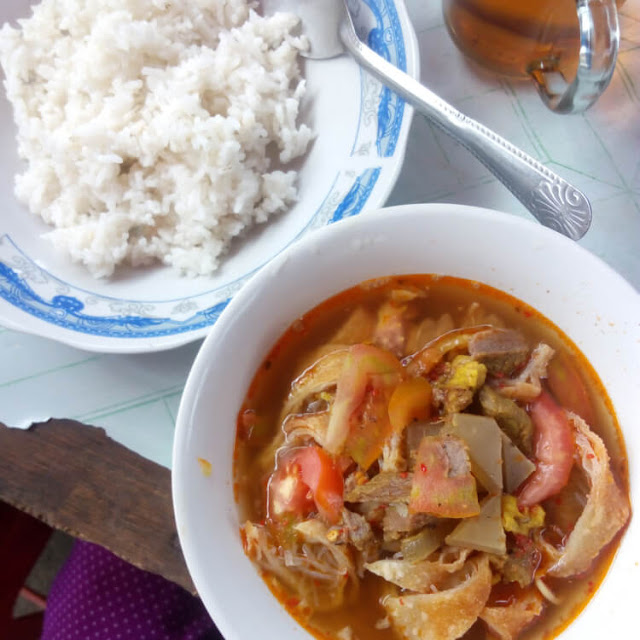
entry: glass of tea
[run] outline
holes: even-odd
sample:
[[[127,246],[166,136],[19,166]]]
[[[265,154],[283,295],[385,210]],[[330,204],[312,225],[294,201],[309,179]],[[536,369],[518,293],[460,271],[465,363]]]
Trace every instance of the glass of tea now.
[[[588,0],[443,0],[444,18],[453,40],[462,52],[483,66],[499,73],[514,76],[527,76],[533,79],[543,100],[554,111],[560,113],[579,113],[590,107],[607,87],[614,70],[619,45],[619,27],[617,9],[625,0]]]

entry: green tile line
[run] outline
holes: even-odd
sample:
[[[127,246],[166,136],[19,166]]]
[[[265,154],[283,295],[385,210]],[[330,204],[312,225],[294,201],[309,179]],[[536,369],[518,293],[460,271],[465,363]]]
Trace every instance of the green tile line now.
[[[467,102],[496,93],[499,93],[501,90],[501,88],[491,88],[476,94],[471,94],[456,98],[456,104],[459,104]]]
[[[511,94],[513,99],[512,104],[515,113],[518,118],[525,126],[523,127],[532,145],[538,154],[541,162],[545,163],[551,161],[551,155],[538,134],[535,127],[530,122],[525,109],[520,100],[518,93],[513,86],[508,80],[503,80],[502,82],[506,93]]]
[[[619,72],[624,87],[632,101],[636,101],[636,102],[640,100],[640,94],[637,89],[635,85],[632,77],[627,70],[625,66],[623,61],[619,59],[617,65],[617,69]]]
[[[623,51],[622,49],[620,52],[620,56],[623,56],[631,52],[634,52],[640,49],[640,43],[636,43],[634,42],[633,46],[625,47]],[[620,39],[625,42],[632,42],[631,40],[624,38]]]
[[[0,388],[4,388],[24,382],[42,377],[65,370],[68,370],[97,360],[103,356],[100,355],[95,355],[75,362],[45,370],[32,374],[11,380],[0,384]]]
[[[602,140],[598,134],[597,130],[593,126],[585,113],[581,116],[589,128],[592,132],[595,138],[602,149],[604,153],[609,159],[612,166],[619,177],[623,186],[628,190],[630,189],[628,184],[619,170],[617,165],[611,153]]]
[[[615,199],[624,197],[628,197],[631,195],[632,199],[634,194],[630,194],[628,191],[622,190],[618,192],[597,198],[592,199],[592,203],[603,204]]]
[[[625,49],[622,53],[625,54],[631,51],[635,51],[640,48],[640,43],[633,40],[626,36],[624,29],[623,28],[621,35],[621,41],[628,42],[633,42],[634,46]],[[632,15],[626,12],[625,8],[624,8],[618,12],[620,17],[623,17],[631,22],[640,23],[640,16],[636,15]]]
[[[133,403],[127,406],[110,411],[105,411],[101,413],[97,413],[91,417],[75,418],[73,419],[87,423],[92,423],[97,425],[95,426],[101,426],[96,423],[100,420],[116,415],[122,414],[135,409],[155,404],[162,401],[162,396],[144,401]]]
[[[638,194],[632,191],[620,191],[620,192],[613,194],[608,195],[601,198],[596,199],[592,200],[592,204],[605,204],[612,200],[623,197],[628,197],[631,202],[636,209],[640,212],[640,201],[637,197]]]
[[[444,21],[440,22],[441,23],[431,25],[431,26],[425,28],[418,31],[416,31],[416,35],[418,36],[424,33],[426,33],[440,29],[445,26],[444,25]]]
[[[142,405],[152,403],[167,397],[172,397],[177,394],[181,394],[184,385],[180,384],[164,389],[141,395],[131,399],[107,405],[93,411],[73,416],[73,419],[85,422],[101,418]]]
[[[88,423],[88,422],[95,423],[100,420],[116,415],[122,414],[138,408],[152,405],[164,401],[164,396],[158,396],[160,397],[151,398],[146,400],[134,401],[125,406],[113,405],[114,409],[108,408],[96,413],[74,418],[76,420]]]
[[[174,425],[177,419],[177,414],[174,414],[173,410],[169,404],[168,400],[177,397],[181,395],[181,393],[175,393],[163,397],[163,402],[166,409]]]
[[[522,106],[518,97],[515,97],[515,102],[512,101],[511,106],[514,113],[523,126],[524,132],[538,157],[537,159],[542,162],[547,162],[552,159],[541,142],[530,122],[525,111]]]
[[[443,157],[447,165],[450,166],[452,165],[451,160],[448,155],[444,147],[441,142],[438,134],[442,133],[440,129],[433,124],[430,120],[425,117],[423,117],[425,121],[428,125],[432,138]]]
[[[625,193],[630,190],[624,185],[613,183],[609,181],[603,180],[587,172],[555,160],[552,160],[545,164],[549,166],[555,166],[567,169],[577,174],[588,178],[600,184],[606,185],[620,190],[620,193]]]
[[[459,191],[450,191],[443,194],[439,194],[433,195],[434,199],[442,199],[456,196],[460,194],[460,193],[464,193],[476,188],[496,183],[497,179],[491,176],[487,177],[484,177],[473,183],[472,184],[468,183]]]
[[[175,425],[176,419],[176,418],[177,417],[173,416],[173,413],[170,408],[166,398],[162,398],[162,402],[167,415],[173,424]]]
[[[633,21],[640,22],[640,17],[636,17],[635,15],[632,15],[626,11],[626,8],[621,9],[623,10],[619,10],[619,14],[624,17]]]

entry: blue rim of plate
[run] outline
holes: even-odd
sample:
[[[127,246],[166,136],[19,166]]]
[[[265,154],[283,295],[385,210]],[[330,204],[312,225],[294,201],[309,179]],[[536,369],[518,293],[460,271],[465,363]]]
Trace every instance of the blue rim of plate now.
[[[100,295],[74,286],[54,276],[25,255],[7,234],[0,237],[0,298],[33,317],[53,325],[82,334],[122,339],[158,338],[187,333],[210,327],[228,304],[232,296],[224,296],[224,290],[236,291],[256,270],[218,288],[185,298],[159,302],[128,300]],[[321,205],[298,235],[289,241],[282,251],[311,228],[328,224],[359,214],[363,209],[382,172],[380,166],[362,170],[348,185],[337,206],[327,213],[323,206],[337,190],[338,175]],[[363,0],[371,12],[376,23],[367,36],[367,43],[373,50],[405,72],[407,67],[405,46],[399,17],[393,0]],[[392,157],[397,147],[405,110],[405,102],[383,85],[378,96],[376,143],[377,157]],[[220,293],[222,301],[194,313],[195,299],[213,293]],[[31,279],[39,284],[45,284],[50,295],[41,295],[27,282]],[[180,314],[181,319],[155,314],[157,304],[169,312]],[[88,306],[110,310],[114,315],[99,315],[88,312]],[[354,140],[358,140],[361,122]],[[9,263],[20,265],[13,269]],[[30,277],[21,276],[26,272]]]

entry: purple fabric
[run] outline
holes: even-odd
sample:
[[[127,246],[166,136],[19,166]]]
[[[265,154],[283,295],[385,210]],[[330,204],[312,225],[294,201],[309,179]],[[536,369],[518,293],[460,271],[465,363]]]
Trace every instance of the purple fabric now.
[[[158,576],[141,570],[125,562],[101,547],[89,543],[77,541],[70,556],[56,577],[48,596],[42,640],[223,640],[200,601],[178,586]]]

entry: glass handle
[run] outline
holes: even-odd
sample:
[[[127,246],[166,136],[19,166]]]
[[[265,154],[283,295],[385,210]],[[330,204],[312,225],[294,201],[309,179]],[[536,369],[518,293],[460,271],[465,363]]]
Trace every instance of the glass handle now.
[[[557,69],[547,67],[542,60],[537,67],[530,69],[530,74],[533,78],[543,100],[550,109],[558,113],[566,114],[583,112],[593,104],[608,86],[614,71],[618,51],[620,35],[617,9],[615,0],[576,0],[580,33],[580,46],[578,70],[575,79],[569,83]]]

